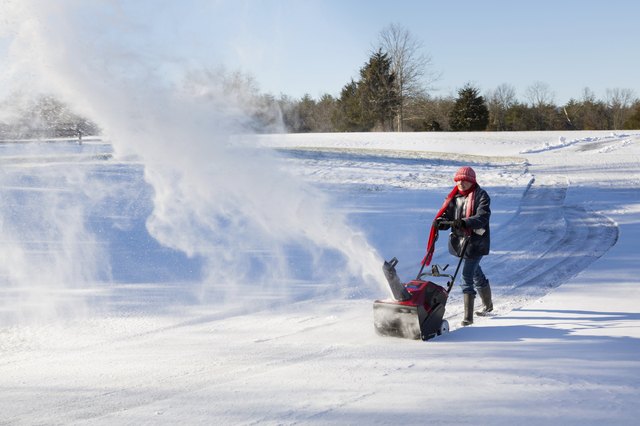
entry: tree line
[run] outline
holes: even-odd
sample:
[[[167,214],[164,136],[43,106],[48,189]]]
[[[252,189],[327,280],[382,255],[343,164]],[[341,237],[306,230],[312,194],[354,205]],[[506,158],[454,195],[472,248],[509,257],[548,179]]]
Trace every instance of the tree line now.
[[[315,100],[308,94],[299,99],[293,99],[283,96],[278,100],[286,129],[293,132],[410,131],[481,131],[602,130],[640,129],[640,101],[630,89],[607,89],[605,100],[597,99],[589,88],[585,88],[580,96],[562,105],[555,105],[551,88],[544,82],[534,82],[526,89],[525,102],[518,101],[514,87],[505,83],[481,96],[480,89],[468,83],[458,90],[457,96],[434,97],[428,93],[439,76],[431,70],[431,58],[420,53],[421,45],[407,30],[394,23],[380,32],[377,48],[360,70],[359,79],[348,82],[342,89],[339,98],[326,94]]]
[[[248,124],[254,132],[293,132],[446,131],[530,131],[553,130],[617,130],[640,129],[640,101],[630,89],[607,89],[605,99],[598,99],[589,88],[584,88],[582,94],[563,105],[555,105],[552,89],[544,82],[533,82],[524,93],[525,102],[517,99],[515,87],[505,83],[483,94],[479,88],[469,82],[459,89],[456,96],[432,96],[433,85],[441,77],[432,70],[432,58],[422,53],[422,45],[402,26],[393,23],[381,31],[375,48],[360,69],[358,76],[345,84],[337,97],[325,93],[316,100],[307,94],[298,99],[282,94],[277,98],[270,94],[261,93],[253,77],[237,72],[228,73],[222,69],[188,73],[184,82],[186,87],[197,87],[196,93],[233,93],[249,118]],[[0,139],[47,137],[71,137],[83,134],[99,134],[100,130],[96,124],[74,112],[65,104],[52,96],[43,96],[27,102],[5,101],[0,110],[13,112],[9,118],[0,115]]]
[[[359,80],[350,82],[344,86],[338,99],[326,93],[317,100],[308,95],[296,100],[282,94],[278,99],[271,95],[259,93],[254,83],[249,98],[251,105],[249,112],[251,129],[259,133],[280,132],[306,133],[317,132],[422,131],[531,131],[554,130],[625,130],[640,129],[640,102],[628,89],[609,89],[605,100],[598,100],[590,89],[585,88],[580,98],[571,100],[560,107],[551,101],[551,92],[548,85],[538,82],[527,89],[528,102],[517,101],[513,86],[503,84],[484,95],[480,95],[480,89],[468,83],[458,91],[457,97],[432,97],[422,94],[401,97],[394,87],[396,78],[391,71],[388,55],[377,50],[362,69]],[[74,137],[100,134],[99,125],[72,111],[68,105],[51,96],[41,96],[11,110],[11,117],[0,117],[0,139]],[[249,76],[236,77],[252,82]]]
[[[401,101],[398,94],[400,89],[393,87],[396,76],[392,73],[385,74],[389,61],[385,54],[377,51],[361,71],[361,78],[346,85],[337,99],[327,94],[316,100],[307,95],[298,100],[282,97],[279,102],[287,130],[291,132],[418,131],[530,131],[557,130],[607,130],[640,129],[640,102],[629,89],[608,89],[605,100],[597,99],[589,88],[584,88],[581,98],[573,99],[563,105],[557,105],[553,102],[549,86],[537,81],[527,89],[527,102],[517,101],[514,87],[505,83],[484,95],[480,95],[480,89],[469,83],[457,91],[457,97],[432,97],[424,93],[407,97]]]

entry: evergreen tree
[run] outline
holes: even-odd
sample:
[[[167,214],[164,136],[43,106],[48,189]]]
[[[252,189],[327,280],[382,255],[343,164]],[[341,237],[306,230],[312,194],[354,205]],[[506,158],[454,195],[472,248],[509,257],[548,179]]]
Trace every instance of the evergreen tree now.
[[[332,120],[337,131],[355,132],[368,131],[373,127],[373,122],[369,113],[364,109],[361,97],[358,83],[353,80],[342,88],[340,99],[337,102],[337,107]]]
[[[311,132],[315,127],[315,117],[314,117],[316,105],[315,101],[309,94],[305,94],[300,100],[297,105],[297,128],[293,131],[303,133],[307,132]]]
[[[635,130],[640,129],[640,101],[636,101],[633,107],[630,115],[624,125],[624,129],[629,130]]]
[[[360,71],[361,80],[358,84],[358,90],[361,97],[362,104],[364,108],[374,121],[375,127],[383,131],[392,130],[393,126],[393,120],[400,106],[401,99],[399,95],[395,81],[396,77],[391,67],[391,60],[388,55],[379,50],[372,55],[368,62]]]
[[[505,116],[505,128],[510,131],[526,131],[535,127],[535,117],[532,108],[521,102],[516,102],[507,109]]]
[[[450,113],[449,120],[451,130],[456,131],[477,131],[486,129],[489,121],[489,113],[483,97],[479,95],[479,90],[468,83],[466,86],[458,91],[458,97],[455,102],[454,106]]]
[[[312,131],[319,132],[331,132],[335,130],[332,123],[332,118],[337,108],[337,100],[332,96],[328,94],[324,94],[316,104],[315,119],[315,123],[316,127]]]

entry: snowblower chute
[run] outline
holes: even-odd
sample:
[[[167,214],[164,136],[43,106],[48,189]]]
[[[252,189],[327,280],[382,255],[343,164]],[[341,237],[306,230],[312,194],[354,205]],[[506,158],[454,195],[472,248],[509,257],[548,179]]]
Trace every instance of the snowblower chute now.
[[[447,269],[448,265],[441,269],[438,265],[431,266],[430,272],[423,273],[425,265],[424,260],[417,278],[405,284],[400,281],[395,268],[398,262],[396,258],[384,262],[383,270],[394,298],[374,301],[373,307],[375,331],[380,335],[416,339],[428,340],[449,330],[448,322],[444,320],[445,306],[462,261],[461,257],[454,274],[450,275],[442,273]],[[449,278],[446,288],[428,280],[424,280],[423,276],[444,277]],[[463,255],[466,249],[468,238],[463,243]]]

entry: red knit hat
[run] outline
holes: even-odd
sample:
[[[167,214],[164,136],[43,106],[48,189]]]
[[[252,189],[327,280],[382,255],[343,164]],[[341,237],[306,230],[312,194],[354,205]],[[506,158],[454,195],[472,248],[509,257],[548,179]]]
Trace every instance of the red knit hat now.
[[[459,169],[456,173],[454,177],[454,181],[456,182],[461,181],[466,181],[472,183],[476,183],[476,174],[474,170],[470,167],[468,166],[464,166]]]

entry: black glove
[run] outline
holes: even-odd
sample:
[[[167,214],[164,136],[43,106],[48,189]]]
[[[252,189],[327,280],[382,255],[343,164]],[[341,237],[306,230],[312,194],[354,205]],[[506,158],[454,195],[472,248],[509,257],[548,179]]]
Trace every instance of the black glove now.
[[[453,223],[453,228],[457,230],[463,230],[466,228],[466,224],[464,220],[462,219],[456,219]]]
[[[435,224],[438,230],[445,230],[449,228],[449,225],[443,224],[442,222],[446,220],[446,219],[442,217],[437,217],[439,218],[435,219]]]

